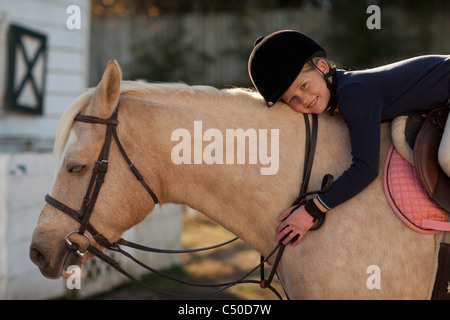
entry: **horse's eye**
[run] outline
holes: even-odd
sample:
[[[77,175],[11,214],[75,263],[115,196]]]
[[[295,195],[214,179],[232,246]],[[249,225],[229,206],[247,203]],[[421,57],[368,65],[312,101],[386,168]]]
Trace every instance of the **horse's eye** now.
[[[77,164],[75,165],[71,165],[67,167],[68,172],[73,173],[79,173],[83,171],[86,166],[87,165],[81,165]]]
[[[77,165],[79,166],[75,166],[69,169],[69,172],[74,173],[78,173],[82,171],[86,166],[84,165]]]

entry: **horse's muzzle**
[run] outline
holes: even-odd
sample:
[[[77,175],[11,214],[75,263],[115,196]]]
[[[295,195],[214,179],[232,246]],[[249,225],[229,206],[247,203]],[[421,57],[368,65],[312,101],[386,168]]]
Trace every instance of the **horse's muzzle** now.
[[[45,250],[35,243],[31,243],[30,249],[29,256],[31,260],[39,269],[43,276],[52,279],[57,279],[61,276],[61,272],[64,259],[64,252],[62,252],[56,257],[55,261],[61,261],[58,263],[52,263],[52,259],[50,258],[49,254],[45,253]]]
[[[60,278],[63,273],[65,269],[71,265],[81,265],[81,259],[77,252],[69,252],[67,245],[62,245],[57,251],[54,255],[47,252],[48,250],[37,243],[33,242],[30,246],[29,256],[31,260],[39,269],[42,275],[48,278],[52,279],[56,279]],[[76,246],[78,251],[78,243]],[[75,248],[75,242],[74,245]]]

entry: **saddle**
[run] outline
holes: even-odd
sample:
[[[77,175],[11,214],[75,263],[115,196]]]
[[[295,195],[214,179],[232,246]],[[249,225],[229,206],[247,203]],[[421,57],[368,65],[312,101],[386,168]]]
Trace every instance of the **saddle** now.
[[[446,211],[450,212],[450,179],[438,164],[438,151],[443,132],[449,112],[449,107],[445,107],[433,111],[429,113],[416,139],[414,147],[414,161],[420,178],[429,196],[440,206]]]
[[[437,156],[440,142],[448,114],[449,108],[445,107],[430,112],[426,117],[401,117],[400,121],[396,119],[393,123],[393,138],[394,144],[389,151],[385,164],[384,181],[384,187],[386,195],[393,209],[400,218],[404,222],[413,229],[422,233],[438,233],[442,231],[450,231],[450,223],[445,222],[450,206],[450,179],[439,166]]]
[[[429,234],[437,234],[443,231],[450,231],[450,180],[440,167],[438,161],[438,150],[449,111],[449,106],[431,111],[426,117],[418,116],[395,118],[391,128],[394,143],[389,150],[385,164],[384,177],[384,187],[386,196],[393,209],[403,222],[418,232]],[[431,297],[432,300],[450,300],[450,232],[445,232],[439,246],[436,276]]]

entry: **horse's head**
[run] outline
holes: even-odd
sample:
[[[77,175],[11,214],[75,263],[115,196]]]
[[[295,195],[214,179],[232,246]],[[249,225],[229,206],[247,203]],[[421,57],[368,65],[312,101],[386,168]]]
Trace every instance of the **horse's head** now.
[[[55,145],[55,153],[58,159],[58,147],[60,154],[50,196],[65,206],[77,212],[81,212],[83,205],[83,200],[91,183],[92,172],[104,144],[107,125],[100,123],[89,123],[73,120],[77,114],[104,119],[110,118],[118,104],[120,94],[121,70],[116,61],[110,61],[98,86],[75,110],[67,111],[61,121]],[[112,139],[108,160],[108,171],[95,203],[89,223],[93,227],[110,242],[116,241],[124,231],[142,220],[153,207],[154,203],[150,201],[136,201],[137,197],[142,197],[142,187],[133,177],[117,146]],[[72,250],[68,250],[68,243],[64,239],[68,234],[70,243],[76,243],[79,252],[85,252],[90,244],[100,248],[101,246],[88,230],[83,235],[77,232],[69,233],[80,228],[80,223],[54,206],[47,203],[41,213],[33,234],[30,250],[30,258],[39,267],[42,274],[49,278],[58,278],[62,275],[67,277],[66,268],[71,265],[81,265],[85,259],[89,258],[89,254],[83,257]]]

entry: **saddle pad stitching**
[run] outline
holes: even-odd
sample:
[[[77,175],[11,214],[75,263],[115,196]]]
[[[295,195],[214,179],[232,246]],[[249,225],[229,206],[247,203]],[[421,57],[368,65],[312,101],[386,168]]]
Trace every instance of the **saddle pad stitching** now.
[[[397,215],[409,226],[415,230],[423,233],[432,234],[440,233],[440,230],[429,229],[418,225],[422,223],[424,216],[423,211],[427,219],[442,221],[445,219],[445,211],[441,210],[429,197],[421,183],[411,183],[411,179],[415,182],[419,181],[417,173],[411,165],[404,160],[399,158],[392,161],[395,150],[393,144],[388,152],[384,173],[384,187],[389,202]],[[408,194],[414,194],[415,198],[407,197],[409,198],[394,199],[394,193],[399,192],[408,192]],[[395,183],[392,183],[393,167],[397,170]],[[403,212],[408,212],[408,216]]]
[[[389,157],[389,161],[387,165],[387,167],[385,171],[385,175],[388,177],[384,180],[386,181],[385,185],[389,194],[389,198],[388,199],[392,206],[393,204],[397,210],[394,211],[397,213],[398,215],[398,213],[411,224],[415,227],[420,229],[423,230],[429,230],[418,226],[405,215],[399,207],[396,202],[391,191],[391,187],[387,181],[389,174],[389,169],[391,165],[391,161],[393,153],[390,149],[389,151],[390,153]]]

